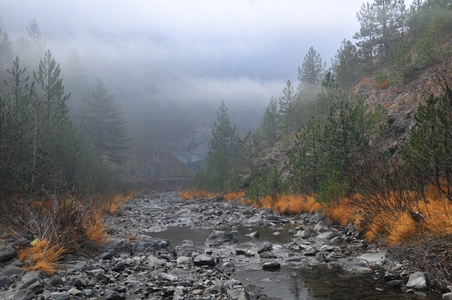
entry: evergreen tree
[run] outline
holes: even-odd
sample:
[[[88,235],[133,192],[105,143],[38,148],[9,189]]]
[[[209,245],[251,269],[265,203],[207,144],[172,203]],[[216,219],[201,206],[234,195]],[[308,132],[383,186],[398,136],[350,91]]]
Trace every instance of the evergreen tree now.
[[[239,167],[240,154],[243,153],[240,148],[241,144],[238,135],[238,131],[236,127],[231,125],[224,100],[222,101],[217,112],[217,120],[214,124],[214,128],[212,132],[212,138],[209,144],[209,152],[206,159],[205,179],[210,190],[218,192],[225,190],[226,184],[230,177],[231,171],[235,168]]]
[[[357,50],[356,46],[349,41],[344,39],[333,61],[332,65],[332,69],[334,73],[339,87],[346,91],[350,90],[354,85],[358,79],[359,71],[358,65],[359,63],[359,59]]]
[[[378,53],[388,54],[391,42],[396,41],[401,38],[404,31],[406,19],[406,9],[403,0],[374,0],[372,4],[367,3],[362,5],[361,9],[357,14],[358,22],[359,20],[361,26],[359,32],[355,33],[354,38],[359,40],[357,44],[362,50],[362,52],[371,56],[367,58],[372,59]]]
[[[279,110],[278,112],[283,131],[285,134],[289,134],[292,130],[294,125],[295,116],[294,115],[295,112],[294,107],[297,96],[293,87],[289,79],[283,90],[283,96],[279,98]]]
[[[298,67],[298,80],[300,81],[299,90],[300,90],[299,94],[307,97],[307,98],[312,100],[320,85],[324,75],[326,67],[326,64],[322,62],[320,54],[312,47],[310,47],[304,59],[301,67]]]
[[[105,86],[102,80],[97,78],[95,83],[95,87],[90,91],[84,101],[84,108],[82,112],[82,119],[86,128],[87,133],[91,140],[99,155],[103,160],[120,163],[124,160],[124,152],[128,147],[128,137],[126,124],[122,116],[121,110],[118,104],[114,100],[114,96]]]
[[[33,119],[32,103],[34,94],[33,89],[33,82],[30,86],[28,82],[29,76],[24,77],[25,69],[20,67],[17,56],[13,63],[13,67],[7,71],[10,75],[10,79],[4,82],[8,90],[5,94],[4,98],[0,98],[0,182],[1,190],[6,188],[11,192],[15,191],[21,193],[28,191],[30,188],[31,180],[30,176],[32,167],[33,139],[32,133],[34,128]]]
[[[426,186],[431,185],[437,188],[438,191],[452,201],[452,153],[451,149],[452,145],[452,90],[449,89],[449,92],[440,97],[430,96],[425,104],[420,104],[415,115],[415,119],[418,126],[412,128],[408,146],[402,148],[403,157],[412,171],[410,173],[417,174],[412,186],[418,188],[422,194]]]
[[[69,98],[71,94],[65,94],[63,80],[60,76],[61,69],[52,56],[49,49],[39,63],[38,71],[33,71],[34,78],[37,84],[39,96],[34,105],[35,132],[36,130],[34,145],[36,152],[35,160],[33,164],[35,168],[42,169],[36,172],[40,174],[48,173],[53,175],[45,179],[41,178],[41,184],[53,189],[59,186],[73,183],[75,175],[75,157],[78,147],[74,129],[69,118],[66,102]]]
[[[264,113],[260,127],[263,137],[267,141],[269,146],[274,145],[278,140],[278,136],[277,132],[278,128],[278,113],[277,102],[275,98],[271,97],[268,105]]]

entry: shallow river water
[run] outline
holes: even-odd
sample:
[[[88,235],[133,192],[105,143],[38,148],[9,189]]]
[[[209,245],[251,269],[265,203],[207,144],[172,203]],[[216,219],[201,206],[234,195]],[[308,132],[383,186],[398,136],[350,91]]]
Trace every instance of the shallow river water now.
[[[441,299],[441,295],[419,292],[410,294],[398,289],[391,288],[383,279],[376,279],[374,274],[366,274],[354,275],[324,264],[312,265],[306,265],[301,262],[283,263],[281,269],[275,272],[262,271],[262,259],[256,256],[253,260],[240,263],[240,257],[236,257],[234,261],[236,265],[236,271],[233,277],[244,283],[255,284],[264,288],[264,292],[269,296],[284,299],[412,299]],[[268,227],[251,228],[247,227],[239,227],[232,230],[233,234],[239,241],[237,245],[231,246],[230,250],[231,256],[234,256],[234,248],[257,250],[258,245],[266,241],[271,242],[277,251],[278,245],[290,242],[290,235],[286,233],[290,225],[279,228],[280,235],[274,235],[275,230]],[[188,227],[169,227],[166,231],[155,233],[149,233],[152,237],[168,239],[174,247],[181,245],[184,240],[190,240],[194,242],[194,246],[202,251],[206,249],[205,242],[208,236],[212,233],[213,229],[192,229]],[[259,231],[260,236],[257,240],[246,235],[253,231]]]

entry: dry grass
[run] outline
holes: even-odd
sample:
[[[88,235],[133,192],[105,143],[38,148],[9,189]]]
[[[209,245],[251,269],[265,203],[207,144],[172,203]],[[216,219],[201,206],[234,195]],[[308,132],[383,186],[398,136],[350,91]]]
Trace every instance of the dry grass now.
[[[45,275],[52,275],[56,271],[56,267],[57,263],[61,257],[66,251],[63,247],[60,247],[56,245],[50,246],[47,240],[40,240],[33,246],[29,248],[25,249],[21,249],[19,252],[19,260],[23,261],[28,259],[34,263],[26,265],[24,268],[25,271],[30,272],[28,271],[38,270],[42,271]]]
[[[225,200],[229,202],[233,200],[242,200],[242,199],[245,194],[245,192],[232,192],[234,193],[229,193],[224,196]]]
[[[279,213],[293,214],[307,212],[312,213],[321,211],[321,205],[315,201],[315,197],[307,195],[292,195],[283,195],[279,196],[277,200],[273,201],[271,197],[266,197],[260,200],[260,206],[267,208]]]
[[[110,214],[114,214],[118,212],[120,207],[126,202],[135,197],[139,194],[137,191],[129,191],[131,192],[121,193],[117,194],[113,196],[111,196],[111,200],[109,202],[108,207],[108,211]]]
[[[92,218],[88,224],[85,228],[86,232],[86,234],[90,242],[95,244],[97,245],[101,245],[104,243],[108,241],[105,224],[104,225],[102,216],[98,213],[95,213]]]
[[[179,193],[179,197],[183,199],[188,199],[205,198],[209,198],[214,197],[217,195],[213,193],[210,193],[200,190],[186,189],[188,190],[184,190]]]
[[[345,226],[351,223],[355,223],[355,219],[356,211],[351,204],[351,200],[347,199],[342,199],[337,203],[323,209],[323,214],[331,221],[336,222],[343,226]]]

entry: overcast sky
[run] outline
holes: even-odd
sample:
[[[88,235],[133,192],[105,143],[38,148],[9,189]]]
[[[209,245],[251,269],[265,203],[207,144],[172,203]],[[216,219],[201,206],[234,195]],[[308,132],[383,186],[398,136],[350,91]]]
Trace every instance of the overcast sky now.
[[[323,61],[329,65],[344,38],[352,40],[352,36],[360,27],[355,13],[360,9],[363,0],[221,0],[181,0],[143,1],[131,0],[123,1],[101,0],[0,0],[0,14],[4,30],[14,38],[25,34],[29,20],[36,18],[49,47],[61,62],[67,58],[63,56],[75,48],[92,77],[99,76],[105,80],[110,89],[114,90],[126,81],[132,89],[142,88],[151,98],[175,101],[194,100],[231,101],[262,101],[266,104],[271,96],[279,97],[286,81],[290,79],[297,85],[297,67],[301,65],[307,51],[311,45],[321,54]]]

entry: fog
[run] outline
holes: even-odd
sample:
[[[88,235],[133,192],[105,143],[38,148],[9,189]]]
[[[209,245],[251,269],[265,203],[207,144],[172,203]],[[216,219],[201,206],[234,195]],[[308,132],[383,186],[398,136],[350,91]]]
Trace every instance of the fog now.
[[[64,82],[72,94],[69,105],[74,108],[87,91],[84,87],[93,85],[95,77],[100,77],[108,88],[115,94],[115,99],[121,106],[132,131],[152,132],[152,127],[167,139],[173,137],[176,130],[180,136],[201,123],[213,123],[219,103],[225,100],[232,123],[239,128],[241,135],[256,128],[271,97],[279,98],[287,80],[291,80],[294,85],[298,86],[297,71],[309,49],[312,45],[328,66],[344,38],[350,39],[359,28],[356,12],[360,9],[363,0],[348,0],[344,1],[328,0],[317,1],[297,0],[226,1],[212,0],[178,1],[174,0],[156,1],[128,1],[88,0],[54,1],[0,0],[0,27],[14,40],[27,35],[29,20],[36,19],[46,44],[62,67]],[[170,121],[179,125],[168,125]]]
[[[129,89],[156,92],[145,96],[162,100],[193,101],[214,101],[216,106],[223,99],[227,103],[259,100],[266,104],[271,95],[278,97],[287,79],[297,82],[297,69],[310,46],[314,47],[328,64],[336,52],[342,39],[350,37],[360,28],[355,16],[361,5],[361,0],[337,1],[146,1],[48,1],[0,0],[0,16],[3,21],[3,29],[13,38],[26,35],[26,30],[29,20],[36,18],[47,44],[62,64],[70,51],[76,48],[88,78],[101,77],[113,91],[118,87]]]

